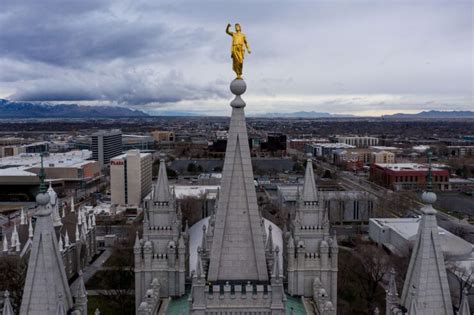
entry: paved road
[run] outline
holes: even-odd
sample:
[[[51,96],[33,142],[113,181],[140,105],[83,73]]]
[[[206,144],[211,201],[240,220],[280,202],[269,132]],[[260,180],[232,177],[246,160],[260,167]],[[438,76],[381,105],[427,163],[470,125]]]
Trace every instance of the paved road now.
[[[94,276],[94,274],[103,268],[103,265],[111,255],[112,254],[112,250],[110,248],[106,248],[104,252],[96,258],[96,259],[92,264],[87,266],[85,270],[83,270],[83,278],[85,284],[88,280]],[[76,279],[71,286],[71,291],[76,293],[76,289],[80,280]]]

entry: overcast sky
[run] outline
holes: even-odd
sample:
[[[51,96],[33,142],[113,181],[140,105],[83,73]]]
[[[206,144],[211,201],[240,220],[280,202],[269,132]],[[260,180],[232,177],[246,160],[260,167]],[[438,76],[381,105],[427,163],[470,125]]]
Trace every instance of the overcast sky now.
[[[311,111],[365,115],[376,115],[398,112],[415,112],[427,109],[450,110],[473,110],[473,102],[473,2],[452,0],[386,1],[381,0],[323,1],[130,1],[80,0],[76,1],[0,0],[0,99],[92,104],[113,104],[141,109],[151,113],[164,113],[172,111],[197,112],[209,115],[225,115],[229,113],[231,95],[227,87],[234,76],[231,68],[230,51],[231,38],[224,33],[227,23],[240,22],[253,52],[245,58],[244,75],[248,88],[245,96],[247,113]]]

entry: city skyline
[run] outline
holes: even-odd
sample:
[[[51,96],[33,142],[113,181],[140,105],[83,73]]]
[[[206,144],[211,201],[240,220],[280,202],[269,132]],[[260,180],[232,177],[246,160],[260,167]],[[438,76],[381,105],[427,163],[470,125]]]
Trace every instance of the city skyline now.
[[[0,16],[0,24],[3,31],[0,37],[0,98],[15,100],[124,106],[154,114],[173,111],[209,115],[228,115],[228,82],[233,76],[230,66],[229,40],[224,31],[227,23],[241,22],[253,53],[245,58],[244,76],[250,87],[246,97],[249,115],[308,111],[374,116],[399,112],[411,113],[426,110],[468,110],[472,108],[473,93],[472,28],[472,5],[469,1],[401,2],[395,1],[331,2],[321,1],[314,3],[282,1],[270,6],[268,2],[244,3],[248,10],[242,13],[237,4],[165,2],[159,4],[85,1],[60,6],[54,1],[38,3],[31,1],[4,1],[6,9]]]

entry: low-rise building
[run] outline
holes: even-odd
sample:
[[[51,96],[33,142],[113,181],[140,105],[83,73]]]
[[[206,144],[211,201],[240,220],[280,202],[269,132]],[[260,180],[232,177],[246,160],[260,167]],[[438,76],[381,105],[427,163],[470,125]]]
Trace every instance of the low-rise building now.
[[[371,218],[369,221],[369,237],[376,243],[385,247],[393,253],[402,256],[408,256],[416,238],[421,217],[415,218]],[[463,239],[438,226],[440,245],[445,257],[453,259],[471,259],[472,249],[472,245]]]
[[[148,135],[139,135],[123,134],[122,137],[122,149],[125,151],[131,150],[135,149],[143,151],[154,150],[154,142],[155,142],[153,137]]]
[[[44,169],[47,180],[53,183],[60,195],[69,192],[76,196],[89,191],[96,191],[101,177],[100,167],[97,161],[90,160],[92,153],[91,151],[84,150],[80,151],[73,151],[62,153],[52,153],[44,155]],[[9,200],[24,201],[33,201],[39,181],[37,176],[39,173],[41,165],[41,157],[39,153],[19,154],[21,155],[0,158],[0,200],[9,201]]]
[[[419,190],[425,188],[427,183],[428,167],[424,165],[415,163],[398,163],[392,164],[376,163],[371,165],[370,172],[370,179],[380,185],[395,191],[408,190]],[[437,190],[449,190],[449,182],[450,174],[447,169],[433,168],[432,170],[433,188]]]
[[[473,156],[474,154],[474,146],[448,146],[447,148],[450,156],[462,157],[467,156]]]
[[[303,151],[305,150],[305,146],[306,144],[317,143],[329,143],[329,139],[319,138],[306,138],[298,139],[300,138],[296,139],[290,139],[288,142],[288,148],[296,150]]]
[[[375,207],[376,199],[374,196],[362,191],[342,191],[331,190],[327,191],[323,190],[318,192],[323,203],[324,208],[327,212],[328,218],[331,223],[358,222],[367,221],[373,216]],[[289,214],[292,216],[296,207],[299,194],[298,185],[277,185],[277,197],[276,201],[278,206],[287,209]]]
[[[363,136],[337,136],[335,140],[339,143],[343,143],[356,146],[357,147],[365,147],[374,146],[378,145],[379,141],[379,139],[375,137]]]
[[[1,146],[0,149],[0,158],[3,157],[13,156],[18,155],[22,153],[36,153],[47,152],[48,150],[48,142],[35,142],[33,143],[17,145],[13,145]]]
[[[151,134],[155,142],[156,141],[157,143],[166,142],[174,142],[176,138],[175,135],[176,134],[172,131],[152,131]]]
[[[372,152],[371,155],[371,163],[378,163],[391,164],[395,163],[395,153],[388,151],[379,151],[377,152]]]
[[[306,153],[310,153],[314,156],[316,157],[333,159],[333,155],[336,150],[354,149],[356,147],[353,145],[351,145],[343,143],[311,143],[305,145],[305,151]]]

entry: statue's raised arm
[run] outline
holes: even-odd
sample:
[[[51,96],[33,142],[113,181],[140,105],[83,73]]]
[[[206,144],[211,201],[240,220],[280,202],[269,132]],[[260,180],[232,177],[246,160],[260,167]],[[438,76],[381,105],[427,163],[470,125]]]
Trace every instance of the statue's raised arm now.
[[[235,26],[235,33],[230,31],[231,24],[227,24],[226,33],[232,36],[231,57],[233,61],[233,69],[237,76],[237,79],[242,79],[243,62],[244,58],[245,50],[246,48],[249,54],[250,53],[250,49],[245,35],[241,31],[241,26],[237,23]]]
[[[230,31],[231,24],[229,22],[226,28],[226,33],[231,36],[233,36],[233,32]]]

